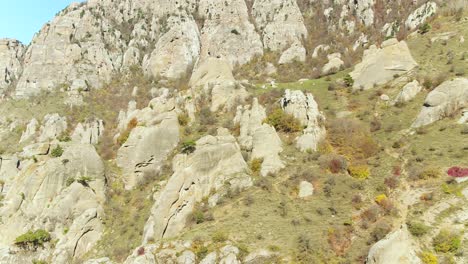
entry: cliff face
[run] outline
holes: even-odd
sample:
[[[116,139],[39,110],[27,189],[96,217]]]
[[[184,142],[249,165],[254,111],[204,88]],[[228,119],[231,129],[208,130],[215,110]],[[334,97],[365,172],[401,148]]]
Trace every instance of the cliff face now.
[[[466,140],[452,124],[427,131],[420,127],[455,117],[468,106],[465,56],[468,19],[450,13],[437,21],[438,29],[425,35],[414,32],[441,9],[437,2],[410,0],[182,0],[90,0],[70,5],[44,26],[27,47],[13,39],[0,40],[0,263],[28,263],[40,260],[57,263],[233,263],[320,263],[363,262],[371,244],[384,239],[371,249],[368,261],[384,264],[394,245],[407,248],[400,259],[409,258],[411,263],[419,263],[419,248],[412,244],[430,244],[425,237],[412,240],[405,227],[385,237],[411,218],[407,208],[422,199],[404,188],[412,177],[422,177],[414,189],[417,195],[434,189],[426,179],[436,173],[427,170],[435,164],[445,168],[449,162],[466,164],[466,148],[458,147]],[[458,193],[448,204],[463,204],[468,186],[447,187],[439,191]],[[421,112],[417,117],[425,93],[430,90]],[[466,0],[449,2],[455,5],[466,5]],[[435,73],[448,74],[444,79],[433,77]],[[435,201],[431,206],[444,206],[445,201]],[[457,123],[466,126],[466,114]],[[33,232],[46,233],[49,237],[39,237]],[[439,140],[435,146],[425,144]]]
[[[353,1],[294,1],[265,0],[249,1],[240,0],[230,1],[196,0],[184,1],[155,0],[132,1],[91,0],[84,3],[71,5],[62,11],[51,21],[45,25],[26,48],[15,40],[3,40],[0,44],[0,65],[5,73],[0,82],[1,91],[11,84],[16,97],[28,97],[44,90],[85,86],[79,88],[98,88],[115,74],[126,70],[135,65],[142,67],[147,75],[159,79],[176,79],[189,77],[197,62],[212,57],[221,58],[229,62],[232,67],[244,64],[268,51],[276,52],[282,57],[281,64],[297,60],[305,61],[317,44],[332,44],[334,50],[345,49],[338,43],[320,43],[320,40],[307,41],[308,38],[316,36],[317,27],[325,27],[333,35],[346,34],[355,46],[366,46],[370,39],[382,37],[373,35],[363,37],[360,31],[381,31],[376,27],[388,28],[389,23],[400,25],[407,20],[411,29],[416,27],[435,12],[435,4],[422,7],[407,18],[409,11],[419,6],[415,1],[396,1],[401,3],[367,0]],[[323,18],[322,25],[315,25],[306,22],[318,18]],[[398,5],[408,6],[409,10],[400,9]]]

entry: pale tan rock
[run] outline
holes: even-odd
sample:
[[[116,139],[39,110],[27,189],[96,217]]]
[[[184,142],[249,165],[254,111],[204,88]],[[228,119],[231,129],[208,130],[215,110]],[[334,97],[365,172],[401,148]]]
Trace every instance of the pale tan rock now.
[[[422,87],[417,80],[414,80],[414,81],[407,84],[403,87],[401,92],[398,94],[394,100],[394,104],[402,103],[410,101],[422,90]]]
[[[434,2],[427,2],[410,14],[407,19],[405,23],[405,25],[408,29],[412,30],[416,29],[419,25],[423,24],[427,19],[435,14],[437,10],[437,4]]]
[[[455,78],[457,79],[446,81],[428,94],[422,109],[415,121],[413,122],[412,127],[415,128],[427,125],[442,119],[462,109],[468,105],[468,79],[464,78]]]
[[[155,203],[151,211],[151,214],[145,226],[144,235],[144,242],[153,239],[157,241],[163,238],[169,238],[175,236],[184,229],[188,217],[191,213],[196,203],[201,201],[204,197],[208,197],[213,194],[213,190],[217,193],[224,195],[228,188],[232,190],[242,190],[252,185],[252,181],[247,173],[248,169],[234,137],[230,135],[228,131],[224,129],[220,129],[217,136],[206,136],[197,141],[195,152],[189,155],[179,155],[174,158],[173,163],[173,167],[174,173],[162,191],[160,197]]]
[[[8,86],[12,84],[15,79],[19,78],[22,68],[21,60],[25,49],[24,45],[18,41],[13,39],[0,39],[0,95],[2,95],[4,91]]]
[[[414,69],[418,66],[414,60],[407,45],[404,41],[399,42],[395,39],[391,39],[382,43],[382,47],[378,48],[374,45],[364,52],[363,61],[356,65],[354,69],[350,74],[354,81],[353,89],[369,89],[377,85],[381,85],[393,80],[395,75],[403,75]]]
[[[410,234],[405,225],[402,228],[388,235],[383,239],[372,246],[370,250],[367,258],[366,263],[373,264],[418,264],[422,263],[417,254],[417,248],[415,247]]]

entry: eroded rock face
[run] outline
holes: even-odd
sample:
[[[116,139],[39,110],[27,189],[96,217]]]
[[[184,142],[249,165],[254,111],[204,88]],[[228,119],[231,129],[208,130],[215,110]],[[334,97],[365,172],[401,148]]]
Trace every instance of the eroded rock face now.
[[[44,142],[48,141],[53,140],[60,136],[65,132],[67,128],[67,124],[66,117],[62,117],[58,114],[57,113],[55,114],[49,114],[45,116],[39,131],[39,135],[37,139],[38,142]]]
[[[236,123],[240,124],[240,132],[239,141],[242,147],[247,150],[252,152],[251,158],[254,159],[258,158],[263,159],[262,167],[260,172],[263,177],[271,173],[276,173],[285,166],[281,160],[279,155],[282,151],[282,144],[281,140],[276,132],[275,128],[263,122],[266,117],[265,109],[259,104],[257,98],[254,98],[252,106],[250,110],[248,105],[244,107],[240,106],[236,115],[235,120]]]
[[[129,137],[123,142],[122,147],[118,150],[116,162],[119,167],[123,168],[124,180],[127,189],[131,189],[140,183],[146,177],[150,177],[158,174],[163,164],[179,142],[179,125],[175,103],[175,99],[168,94],[168,89],[161,96],[154,99],[150,102],[148,107],[140,110],[135,109],[134,101],[130,103],[127,113],[121,112],[119,126],[121,130],[121,134],[117,138],[122,138],[125,134]],[[135,127],[128,132],[128,126],[133,122]]]
[[[426,21],[427,19],[435,14],[437,10],[437,4],[434,2],[427,2],[417,9],[412,13],[409,15],[405,23],[405,26],[411,30],[415,29]]]
[[[413,58],[407,45],[404,41],[399,42],[395,39],[390,39],[384,42],[383,41],[381,48],[378,48],[374,45],[364,52],[362,62],[356,65],[354,69],[350,74],[354,81],[353,89],[369,89],[376,85],[382,85],[392,80],[397,75],[404,75],[418,66]]]
[[[444,82],[439,86],[428,94],[423,107],[420,113],[412,125],[413,128],[415,128],[427,125],[451,115],[462,109],[468,105],[468,79],[464,78],[456,78],[456,79]]]
[[[304,24],[304,20],[301,12],[296,2],[292,0],[256,0],[252,7],[252,14],[258,28],[262,34],[263,43],[265,48],[275,51],[282,51],[290,47],[295,43],[301,43],[301,40],[307,36],[307,30]]]
[[[196,151],[188,155],[177,155],[173,161],[173,167],[174,173],[170,178],[167,184],[161,192],[152,209],[151,214],[145,226],[144,235],[144,243],[152,239],[157,241],[163,238],[175,237],[185,226],[188,217],[191,213],[196,203],[201,202],[204,197],[224,195],[228,189],[235,190],[241,190],[253,185],[248,173],[248,167],[242,156],[240,149],[234,137],[225,129],[218,129],[218,136],[206,136],[196,142]],[[214,189],[215,194],[211,193]]]
[[[302,151],[312,150],[313,151],[317,150],[318,145],[322,139],[324,139],[326,135],[326,131],[323,124],[325,119],[324,115],[319,110],[318,105],[314,99],[313,95],[309,93],[305,94],[299,90],[286,90],[284,96],[281,100],[281,106],[285,112],[292,115],[298,119],[305,128],[303,131],[303,135],[299,136],[296,140],[296,146]]]
[[[104,131],[104,124],[102,120],[94,120],[96,121],[85,123],[86,124],[79,123],[76,127],[71,137],[72,141],[79,143],[88,144],[98,144],[99,142],[100,137],[103,135]]]
[[[417,255],[416,250],[414,246],[412,241],[411,236],[406,227],[406,225],[400,229],[388,235],[382,240],[373,245],[370,250],[367,258],[366,263],[373,264],[420,264],[421,262]]]
[[[334,54],[330,54],[326,57],[328,58],[328,63],[323,66],[322,73],[324,74],[328,74],[333,72],[333,71],[337,72],[338,71],[343,67],[344,63],[341,58],[341,54],[339,53],[332,53]]]
[[[195,69],[190,81],[190,85],[195,98],[197,98],[204,94],[211,98],[211,105],[210,110],[214,112],[220,110],[232,108],[236,103],[244,101],[248,94],[245,88],[237,81],[235,79],[232,73],[232,68],[225,59],[209,58],[208,59],[198,64]]]
[[[162,36],[157,43],[155,48],[149,58],[143,63],[143,67],[149,75],[157,78],[162,77],[170,79],[178,79],[185,76],[189,76],[195,62],[200,54],[200,34],[197,25],[191,16],[183,15],[169,17],[167,21],[167,28],[170,30]]]
[[[102,205],[104,201],[104,166],[93,146],[89,145],[68,143],[63,145],[65,150],[61,158],[42,158],[37,162],[23,160],[19,173],[10,181],[6,181],[9,186],[5,196],[5,206],[1,207],[2,222],[0,226],[0,247],[7,248],[12,244],[15,238],[29,230],[44,229],[49,231],[54,239],[57,239],[57,246],[44,254],[53,258],[53,263],[69,263],[72,259],[81,257],[96,244],[100,237],[103,227],[100,219],[103,214]],[[87,179],[78,184],[78,179]],[[4,257],[9,260],[8,254]],[[63,232],[68,228],[69,232]]]
[[[18,78],[22,70],[22,64],[21,62],[25,47],[19,41],[12,39],[0,39],[0,95],[2,95],[5,88],[12,84],[14,80]]]

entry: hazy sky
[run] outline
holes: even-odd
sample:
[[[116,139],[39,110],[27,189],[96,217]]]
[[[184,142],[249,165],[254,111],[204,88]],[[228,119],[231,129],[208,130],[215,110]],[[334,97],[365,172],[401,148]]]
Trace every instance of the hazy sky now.
[[[0,38],[13,38],[19,40],[25,44],[29,44],[34,34],[39,31],[44,24],[52,19],[55,15],[58,12],[73,2],[83,2],[80,0],[0,0]]]

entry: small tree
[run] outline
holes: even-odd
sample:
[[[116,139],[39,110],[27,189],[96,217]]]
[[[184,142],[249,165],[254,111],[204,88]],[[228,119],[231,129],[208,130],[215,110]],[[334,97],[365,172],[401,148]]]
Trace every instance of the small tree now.
[[[347,74],[344,78],[344,82],[347,87],[352,87],[354,84],[354,80],[350,74]]]
[[[430,24],[426,23],[425,23],[421,25],[420,25],[418,30],[420,34],[424,34],[428,33],[431,29],[431,28]]]
[[[182,148],[181,152],[185,154],[189,154],[193,153],[196,149],[196,142],[192,140],[189,140],[182,143]]]
[[[302,127],[298,119],[297,119],[292,115],[285,113],[282,109],[278,108],[274,110],[268,116],[265,122],[273,126],[278,131],[284,132],[287,133],[291,133],[298,132],[302,130]]]
[[[63,149],[60,145],[56,145],[58,146],[52,150],[51,155],[53,157],[57,158],[62,156],[64,151]]]
[[[444,253],[451,252],[455,252],[460,248],[461,244],[461,237],[458,233],[452,232],[446,229],[442,229],[439,233],[433,240],[433,245],[436,252],[440,252]]]
[[[34,231],[29,231],[26,233],[17,237],[15,240],[15,245],[16,245],[24,249],[28,249],[37,250],[38,246],[43,246],[44,243],[48,242],[52,239],[51,238],[50,234],[46,231],[42,229],[40,229],[33,232]]]

